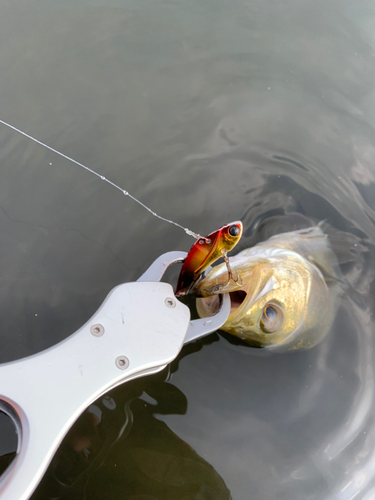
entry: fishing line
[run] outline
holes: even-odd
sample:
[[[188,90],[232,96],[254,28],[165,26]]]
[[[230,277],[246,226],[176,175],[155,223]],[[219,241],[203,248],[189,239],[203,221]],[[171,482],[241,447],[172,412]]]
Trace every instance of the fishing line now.
[[[159,219],[166,222],[174,225],[184,230],[188,235],[192,236],[196,239],[202,238],[200,235],[195,233],[189,229],[183,226],[178,223],[163,217],[159,215],[135,197],[125,190],[102,175],[79,162],[73,159],[51,147],[35,138],[22,131],[18,129],[12,125],[0,119],[0,123],[8,127],[31,140],[55,153],[74,163],[84,169],[98,177],[123,193],[124,195],[129,197],[148,211],[154,216]]]

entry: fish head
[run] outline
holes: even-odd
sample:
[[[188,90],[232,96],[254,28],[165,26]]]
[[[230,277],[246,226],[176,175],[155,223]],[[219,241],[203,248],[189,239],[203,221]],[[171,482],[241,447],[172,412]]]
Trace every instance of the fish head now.
[[[243,230],[243,226],[241,221],[235,221],[222,227],[203,238],[199,238],[191,248],[185,260],[180,273],[176,290],[176,296],[186,295],[194,285],[201,274],[212,264],[226,253],[232,250],[241,238]]]
[[[326,333],[332,322],[332,310],[329,292],[323,277],[318,268],[294,252],[285,251],[272,258],[247,255],[245,251],[230,260],[232,269],[239,277],[240,285],[228,280],[226,266],[222,264],[216,267],[199,283],[194,291],[200,296],[196,301],[198,314],[202,317],[211,316],[217,312],[220,303],[219,295],[228,292],[231,298],[231,312],[226,322],[221,329],[257,347],[266,347],[276,350],[288,350],[314,347]]]

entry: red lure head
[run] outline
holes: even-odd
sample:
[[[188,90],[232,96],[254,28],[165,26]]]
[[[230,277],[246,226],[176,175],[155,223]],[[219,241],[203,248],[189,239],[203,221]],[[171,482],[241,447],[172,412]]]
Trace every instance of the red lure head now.
[[[193,285],[204,270],[221,257],[223,256],[223,252],[228,252],[234,248],[242,236],[243,226],[241,221],[237,221],[232,223],[228,224],[213,232],[204,238],[199,238],[191,248],[182,266],[177,285],[176,295],[180,296],[188,294]]]

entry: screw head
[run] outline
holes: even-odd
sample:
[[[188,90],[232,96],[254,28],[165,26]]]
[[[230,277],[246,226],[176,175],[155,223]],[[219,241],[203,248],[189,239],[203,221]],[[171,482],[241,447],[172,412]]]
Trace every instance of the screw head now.
[[[120,356],[118,356],[115,361],[116,366],[120,369],[123,370],[127,369],[129,365],[129,361],[127,357],[122,355]]]
[[[165,300],[165,304],[170,308],[174,308],[176,305],[176,301],[171,297],[167,297]]]
[[[104,327],[100,324],[95,324],[91,326],[90,329],[91,334],[97,337],[99,337],[103,335],[105,331]]]

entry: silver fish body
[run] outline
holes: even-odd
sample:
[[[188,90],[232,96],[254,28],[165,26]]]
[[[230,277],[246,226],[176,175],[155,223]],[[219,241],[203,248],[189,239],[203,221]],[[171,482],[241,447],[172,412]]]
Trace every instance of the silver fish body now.
[[[232,304],[231,314],[221,329],[255,346],[282,351],[311,348],[321,341],[326,335],[331,327],[336,309],[338,292],[337,280],[338,268],[336,257],[330,248],[327,237],[319,226],[281,234],[229,258],[233,273],[239,277],[239,284],[229,281],[225,264],[221,264],[213,268],[207,276],[198,283],[194,291],[199,297],[196,301],[198,314],[202,317],[214,315],[219,305],[219,295],[226,292],[230,293]]]

